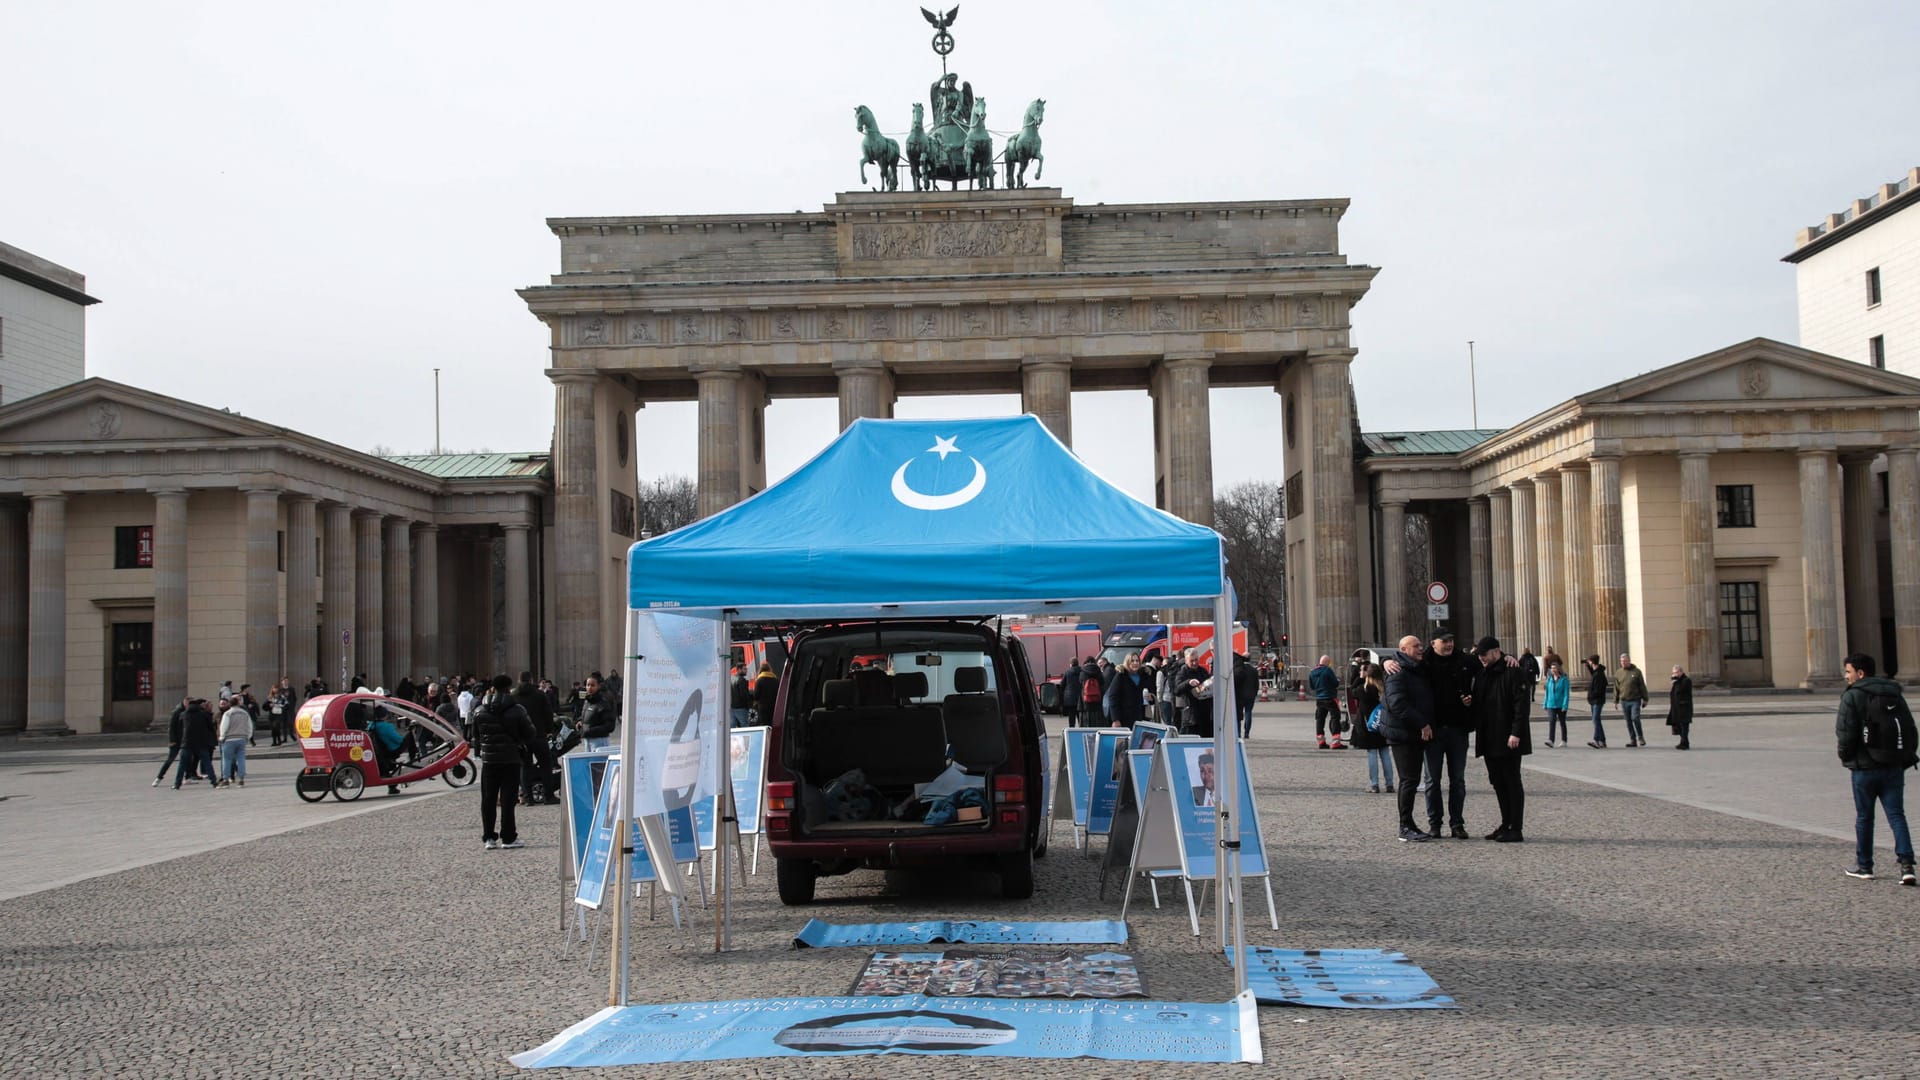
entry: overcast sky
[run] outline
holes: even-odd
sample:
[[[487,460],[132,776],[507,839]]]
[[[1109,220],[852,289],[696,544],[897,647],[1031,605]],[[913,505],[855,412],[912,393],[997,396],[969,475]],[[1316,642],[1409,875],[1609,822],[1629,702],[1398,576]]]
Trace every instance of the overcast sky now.
[[[858,183],[851,105],[870,104],[887,130],[903,129],[939,68],[916,3],[342,3],[298,6],[235,4],[11,4],[0,76],[0,238],[84,273],[100,304],[89,311],[89,373],[252,415],[358,448],[431,449],[433,367],[441,367],[447,448],[546,449],[553,419],[544,330],[514,293],[559,268],[547,216],[815,210]],[[1779,262],[1798,230],[1920,163],[1911,106],[1920,4],[1845,9],[1817,3],[1023,3],[965,0],[952,67],[995,102],[1047,99],[1045,181],[1084,203],[1351,197],[1340,240],[1349,259],[1381,270],[1354,316],[1358,402],[1367,431],[1470,426],[1465,342],[1477,341],[1480,425],[1506,426],[1587,389],[1755,336],[1796,340],[1792,267]],[[1150,413],[1143,392],[1076,395],[1076,448],[1111,479],[1151,497]],[[1274,393],[1237,389],[1212,395],[1216,483],[1282,478]],[[769,410],[771,473],[788,472],[835,435],[832,401],[781,401]],[[692,404],[648,407],[638,431],[641,477],[695,472]],[[904,417],[1013,412],[1018,397],[901,399]]]

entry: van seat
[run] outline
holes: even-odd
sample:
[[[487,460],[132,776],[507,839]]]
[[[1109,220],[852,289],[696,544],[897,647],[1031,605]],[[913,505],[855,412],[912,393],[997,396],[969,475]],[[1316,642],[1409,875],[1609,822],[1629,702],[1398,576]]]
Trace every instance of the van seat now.
[[[945,728],[953,760],[969,772],[981,773],[1005,764],[1008,754],[1005,721],[997,695],[984,692],[986,684],[984,667],[958,667],[954,674],[954,685],[959,692],[945,696],[942,706]]]

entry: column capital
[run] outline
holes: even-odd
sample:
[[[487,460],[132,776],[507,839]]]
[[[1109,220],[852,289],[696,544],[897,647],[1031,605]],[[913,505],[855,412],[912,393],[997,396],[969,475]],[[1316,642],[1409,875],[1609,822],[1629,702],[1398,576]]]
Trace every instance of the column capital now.
[[[502,530],[511,531],[526,531],[531,529],[531,524],[527,522],[509,521],[499,523]]]
[[[1377,499],[1377,503],[1383,510],[1389,508],[1404,510],[1410,500],[1404,497],[1382,497]]]
[[[559,386],[592,386],[598,384],[604,378],[599,372],[562,369],[549,369],[546,373],[551,381]]]
[[[1523,476],[1510,481],[1506,486],[1510,491],[1522,487],[1533,488],[1535,481],[1534,477],[1529,476]]]
[[[277,498],[284,493],[278,488],[256,485],[249,485],[238,488],[241,493],[248,496],[269,495]]]
[[[1544,484],[1556,481],[1561,469],[1557,466],[1537,470],[1531,478],[1537,484]]]
[[[162,487],[158,488],[149,488],[147,492],[156,498],[165,497],[187,497],[188,491],[183,487]]]
[[[702,363],[688,366],[688,372],[700,381],[713,380],[741,380],[746,373],[737,363]]]
[[[1889,446],[1883,452],[1891,459],[1898,457],[1904,459],[1912,459],[1920,454],[1920,448],[1908,446]]]
[[[290,504],[294,505],[305,504],[317,505],[321,501],[317,496],[296,492],[285,492],[284,494]]]
[[[1843,451],[1838,454],[1840,463],[1844,466],[1851,466],[1870,465],[1879,456],[1880,451],[1876,448],[1868,449],[1855,449]]]
[[[1596,449],[1589,454],[1587,460],[1590,468],[1592,463],[1607,461],[1617,463],[1623,459],[1625,455],[1623,451],[1616,447],[1611,447],[1602,449]]]
[[[424,534],[437,534],[440,530],[440,526],[434,522],[414,521],[412,524],[414,531]]]
[[[1210,368],[1216,357],[1215,352],[1182,352],[1164,354],[1161,360],[1162,365],[1168,368],[1188,368],[1193,367]]]
[[[1796,456],[1803,459],[1819,458],[1831,463],[1839,456],[1835,448],[1825,447],[1803,447],[1796,450]]]
[[[1050,355],[1042,356],[1022,356],[1021,361],[1021,367],[1025,370],[1039,369],[1048,370],[1072,367],[1072,357]]]
[[[887,365],[878,359],[864,358],[852,358],[850,359],[837,359],[832,362],[832,368],[836,375],[853,374],[879,374],[887,371]]]
[[[1710,458],[1715,455],[1713,450],[1702,448],[1682,448],[1676,452],[1676,456],[1681,459],[1697,459]]]
[[[1501,501],[1510,501],[1511,497],[1511,493],[1509,489],[1505,487],[1495,487],[1487,493],[1488,502]]]
[[[1351,348],[1341,348],[1339,349],[1317,349],[1309,351],[1306,356],[1306,361],[1309,365],[1337,362],[1349,365],[1357,355],[1357,349]]]
[[[64,504],[68,498],[67,494],[63,492],[30,492],[27,496],[31,503],[36,505],[43,504]]]

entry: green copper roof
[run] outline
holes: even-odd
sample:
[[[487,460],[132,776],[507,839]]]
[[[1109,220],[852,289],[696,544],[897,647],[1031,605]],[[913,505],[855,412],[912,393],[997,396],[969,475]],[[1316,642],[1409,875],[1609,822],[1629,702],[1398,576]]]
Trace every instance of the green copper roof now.
[[[1367,456],[1452,455],[1463,452],[1501,433],[1502,429],[1466,429],[1458,430],[1363,433],[1363,439]]]
[[[547,453],[464,453],[466,454],[401,455],[390,458],[394,463],[443,479],[468,479],[534,477],[550,474],[550,459]]]

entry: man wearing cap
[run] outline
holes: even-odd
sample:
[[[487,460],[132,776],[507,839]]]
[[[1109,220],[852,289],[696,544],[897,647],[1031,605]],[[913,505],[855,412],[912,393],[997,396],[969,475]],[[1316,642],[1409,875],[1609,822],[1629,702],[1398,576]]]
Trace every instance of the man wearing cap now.
[[[1500,826],[1484,838],[1503,843],[1523,843],[1524,793],[1521,776],[1521,757],[1530,753],[1529,716],[1532,690],[1524,669],[1505,664],[1499,640],[1488,636],[1475,643],[1478,659],[1467,700],[1476,735],[1475,754],[1485,759],[1490,784],[1494,789],[1501,816]]]

